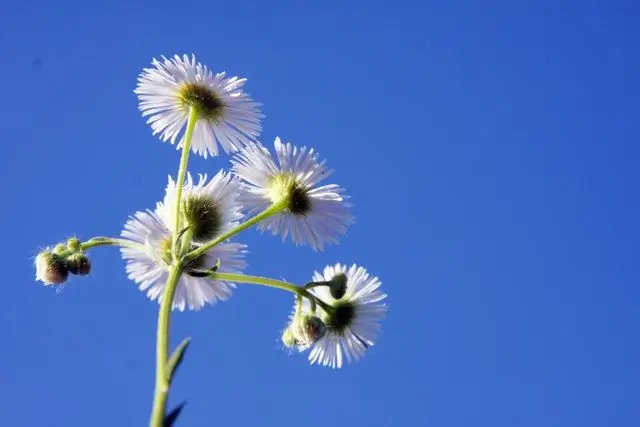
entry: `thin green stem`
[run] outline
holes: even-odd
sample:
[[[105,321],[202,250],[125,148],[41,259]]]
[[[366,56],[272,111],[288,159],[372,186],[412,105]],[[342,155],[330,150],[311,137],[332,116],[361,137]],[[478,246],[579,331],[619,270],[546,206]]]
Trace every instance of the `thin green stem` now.
[[[192,234],[193,234],[191,228],[184,232],[181,238],[181,242],[179,242],[180,249],[179,253],[183,253],[187,252],[191,244]]]
[[[99,236],[101,237],[95,237],[81,244],[82,250],[87,250],[95,247],[113,245],[111,246],[116,246],[125,247],[138,250],[144,250],[144,245],[127,239],[105,237]]]
[[[300,294],[298,294],[296,298],[296,304],[295,317],[297,317],[300,315],[302,308],[302,295]]]
[[[175,220],[172,236],[172,250],[174,262],[172,263],[162,296],[158,318],[156,345],[156,379],[151,422],[151,427],[163,427],[170,382],[166,368],[169,357],[169,345],[170,317],[177,285],[179,281],[183,266],[179,254],[181,249],[179,243],[181,231],[181,218],[180,211],[181,199],[191,146],[193,133],[198,117],[198,110],[191,107],[189,113],[176,183]],[[190,238],[190,236],[183,236],[183,238]]]
[[[127,239],[115,238],[100,236],[89,239],[81,244],[82,250],[87,250],[91,249],[95,247],[104,246],[115,246],[124,247],[144,252],[144,245]],[[58,254],[59,256],[64,257],[71,255],[73,251],[69,249],[66,249]]]
[[[169,388],[170,379],[167,375],[166,367],[169,357],[169,344],[170,316],[174,297],[177,286],[182,270],[180,264],[174,264],[171,267],[162,298],[159,312],[157,330],[156,363],[156,380],[152,415],[150,427],[163,427]]]
[[[310,282],[305,285],[304,286],[305,289],[312,289],[318,287],[326,286],[330,286],[330,283],[326,281],[322,281],[324,282]]]
[[[211,277],[218,280],[222,280],[239,283],[252,284],[275,288],[288,291],[304,297],[308,299],[312,306],[312,312],[315,312],[315,308],[316,302],[326,312],[331,312],[335,309],[309,292],[308,289],[283,281],[257,276],[228,273],[216,273]]]
[[[285,200],[281,202],[274,204],[259,214],[255,216],[213,240],[204,244],[186,255],[184,259],[186,263],[206,253],[210,249],[256,224],[283,211],[288,202]]]
[[[313,298],[309,299],[311,305],[310,310],[312,315],[315,315],[317,307],[316,298]]]
[[[291,292],[302,296],[306,296],[306,291],[302,288],[293,284],[283,281],[263,277],[239,274],[227,273],[219,273],[215,272],[213,276],[214,279],[240,283],[260,285],[263,286],[275,288]]]
[[[332,313],[335,311],[334,308],[320,299],[316,297],[309,293],[305,289],[306,295],[311,295],[312,306],[313,306],[313,301],[315,301],[324,311],[328,313]],[[313,307],[312,308],[312,312],[315,313],[315,307]]]
[[[190,152],[193,133],[199,115],[197,109],[191,106],[189,114],[184,139],[184,143],[182,149],[182,153],[179,166],[178,176],[176,182],[175,216],[174,230],[172,238],[172,252],[176,259],[179,257],[178,232],[181,228],[181,218],[180,211],[181,199],[188,162]]]

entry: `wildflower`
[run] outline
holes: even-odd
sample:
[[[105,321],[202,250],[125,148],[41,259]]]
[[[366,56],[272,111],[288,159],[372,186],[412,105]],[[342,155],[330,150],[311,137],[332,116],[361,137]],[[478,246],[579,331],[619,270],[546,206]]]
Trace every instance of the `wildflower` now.
[[[334,368],[341,368],[343,364],[343,355],[350,362],[363,356],[367,348],[373,345],[380,328],[380,322],[386,314],[386,305],[381,302],[387,296],[379,290],[381,283],[377,277],[370,276],[365,269],[354,264],[349,268],[345,265],[336,264],[325,268],[322,274],[316,272],[313,278],[315,282],[330,282],[337,276],[344,275],[346,279],[346,290],[343,296],[338,299],[332,297],[331,287],[327,286],[314,287],[308,291],[323,302],[328,305],[328,309],[317,307],[319,317],[326,326],[326,334],[314,343],[309,354],[309,361]],[[303,312],[307,314],[310,310],[310,304],[306,299],[303,303]]]
[[[239,189],[239,183],[232,175],[221,170],[207,183],[207,175],[200,175],[197,183],[188,172],[182,192],[180,207],[181,223],[181,229],[189,227],[193,241],[198,242],[204,242],[212,239],[228,231],[237,225],[242,216],[241,207],[237,201]],[[169,229],[173,232],[176,210],[175,206],[177,185],[170,176],[164,200],[158,212]]]
[[[311,149],[295,147],[288,143],[284,144],[276,137],[274,144],[278,162],[275,161],[267,149],[257,144],[250,144],[238,153],[232,161],[234,171],[245,183],[239,200],[252,215],[262,211],[277,203],[287,203],[282,212],[261,222],[257,227],[262,231],[271,230],[274,235],[280,234],[284,242],[289,234],[296,245],[309,245],[315,250],[322,250],[325,244],[337,243],[353,220],[344,190],[335,184],[317,186],[320,182],[327,178],[333,171],[327,169],[324,161],[319,161],[319,156]]]
[[[194,55],[180,57],[176,54],[171,60],[162,56],[162,62],[154,58],[152,62],[154,68],[145,68],[139,77],[135,92],[139,99],[139,107],[144,117],[149,117],[147,122],[151,125],[154,135],[159,134],[163,141],[169,141],[174,144],[187,122],[190,110],[194,108],[198,115],[193,134],[191,148],[194,153],[204,156],[217,156],[219,152],[218,143],[227,154],[238,149],[259,136],[261,129],[260,119],[265,116],[259,111],[260,104],[254,101],[241,90],[247,79],[235,77],[228,78],[224,72],[214,74],[205,66],[197,62]],[[183,137],[176,148],[183,147]]]
[[[123,237],[144,245],[145,250],[141,251],[129,248],[121,248],[122,257],[127,260],[126,270],[130,279],[138,283],[140,290],[145,291],[150,299],[160,302],[168,276],[169,267],[173,262],[171,249],[172,237],[170,230],[158,212],[164,207],[159,203],[156,211],[138,212],[127,221],[122,232]],[[209,269],[219,261],[220,265],[218,272],[239,273],[247,266],[243,258],[246,246],[239,243],[222,243],[210,249],[206,253],[189,264],[185,269],[178,282],[172,308],[182,311],[187,307],[192,310],[198,310],[206,304],[213,304],[218,301],[229,299],[236,284],[216,279],[214,274],[203,277],[201,272]],[[198,246],[192,245],[190,249],[194,249]]]

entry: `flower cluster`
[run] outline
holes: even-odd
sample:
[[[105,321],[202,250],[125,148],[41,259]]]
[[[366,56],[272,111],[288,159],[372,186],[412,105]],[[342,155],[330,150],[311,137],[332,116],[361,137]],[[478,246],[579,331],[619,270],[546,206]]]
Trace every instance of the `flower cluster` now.
[[[327,266],[322,273],[315,272],[312,281],[308,286],[311,298],[302,300],[302,304],[298,304],[282,337],[283,345],[288,348],[297,348],[300,352],[311,348],[309,359],[311,363],[316,363],[339,369],[343,364],[343,356],[349,361],[360,359],[368,347],[373,345],[380,327],[380,322],[386,314],[386,306],[381,302],[387,296],[379,290],[381,283],[377,277],[371,277],[365,269],[355,264],[348,268],[344,265],[337,264],[333,266]]]
[[[295,292],[295,308],[282,335],[285,348],[309,352],[309,362],[340,369],[345,361],[358,360],[374,342],[386,310],[380,280],[359,266],[334,265],[314,274],[311,281],[302,287],[255,276],[245,276],[247,246],[236,241],[237,235],[254,225],[260,230],[318,251],[338,242],[353,222],[349,197],[339,185],[325,182],[333,173],[316,151],[305,146],[299,147],[275,138],[272,152],[259,141],[262,115],[258,104],[243,89],[247,79],[214,73],[190,56],[157,59],[140,74],[135,92],[139,100],[139,108],[155,135],[183,150],[178,177],[169,177],[164,196],[153,209],[137,211],[126,222],[119,239],[95,238],[81,244],[77,239],[42,252],[36,258],[36,278],[47,284],[62,284],[70,274],[89,274],[91,264],[84,251],[97,245],[119,245],[128,275],[150,299],[161,303],[166,299],[172,310],[196,310],[228,299],[238,283],[264,284]],[[210,178],[205,174],[194,176],[186,170],[189,152],[206,157],[220,155],[220,148],[231,156],[229,170],[220,170]]]

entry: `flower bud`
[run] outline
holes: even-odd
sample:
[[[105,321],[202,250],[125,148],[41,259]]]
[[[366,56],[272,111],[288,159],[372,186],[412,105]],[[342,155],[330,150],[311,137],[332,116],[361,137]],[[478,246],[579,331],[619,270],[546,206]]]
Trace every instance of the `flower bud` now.
[[[70,238],[67,242],[67,248],[73,252],[77,252],[81,251],[81,243],[78,238],[73,237],[75,238]]]
[[[75,275],[86,275],[90,273],[91,269],[91,263],[87,256],[81,253],[75,253],[66,258],[66,265],[69,272]]]
[[[46,285],[62,284],[68,277],[68,271],[62,259],[57,255],[47,250],[37,255],[35,262],[36,266],[36,280],[40,280]]]
[[[59,254],[63,252],[67,249],[67,246],[64,244],[61,243],[57,244],[53,250],[54,255],[55,254]]]
[[[293,331],[295,337],[301,346],[310,346],[326,335],[326,327],[323,321],[319,317],[308,315],[304,315],[296,321]]]
[[[341,299],[345,295],[347,288],[347,276],[343,273],[338,273],[329,281],[330,293],[333,298],[337,300]]]
[[[298,344],[298,340],[296,339],[294,334],[290,324],[290,326],[285,329],[282,334],[281,339],[285,347],[290,349],[294,347]]]

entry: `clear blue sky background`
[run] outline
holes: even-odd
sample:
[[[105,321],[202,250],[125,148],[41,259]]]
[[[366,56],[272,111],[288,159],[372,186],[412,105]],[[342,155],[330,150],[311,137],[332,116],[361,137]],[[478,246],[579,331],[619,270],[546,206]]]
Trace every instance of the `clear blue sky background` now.
[[[315,147],[337,171],[333,179],[351,193],[358,221],[339,245],[318,254],[252,230],[240,239],[251,247],[249,272],[302,283],[330,262],[360,263],[382,279],[390,310],[378,343],[360,363],[335,371],[307,365],[305,356],[287,356],[276,341],[292,304],[291,295],[256,287],[241,287],[231,300],[200,312],[176,314],[172,342],[191,334],[194,340],[171,395],[172,402],[189,401],[178,426],[404,426],[571,427],[640,425],[640,316],[638,124],[640,91],[640,6],[630,1],[525,1],[262,2],[6,1],[0,7],[1,144],[3,296],[0,301],[0,413],[4,426],[144,426],[148,421],[153,386],[156,304],[148,301],[127,278],[117,249],[93,250],[94,271],[88,278],[71,280],[60,294],[35,282],[31,256],[41,247],[70,236],[118,235],[128,215],[161,199],[168,174],[175,174],[179,152],[155,138],[139,113],[133,92],[137,75],[155,56],[192,52],[213,69],[249,78],[247,91],[265,106],[263,141],[271,146],[274,136]],[[215,173],[229,158],[192,160],[191,171]]]

